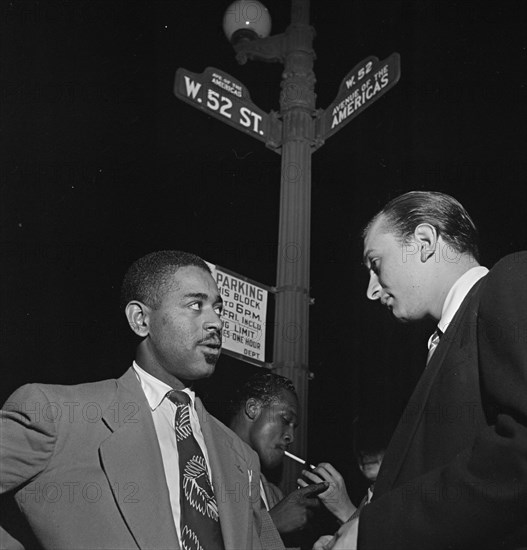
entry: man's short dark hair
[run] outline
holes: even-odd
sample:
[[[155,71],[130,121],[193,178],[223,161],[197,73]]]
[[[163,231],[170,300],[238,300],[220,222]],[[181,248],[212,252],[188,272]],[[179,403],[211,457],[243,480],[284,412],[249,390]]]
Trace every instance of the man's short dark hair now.
[[[295,388],[291,380],[283,376],[268,372],[262,372],[254,375],[249,379],[240,387],[236,391],[232,407],[232,414],[235,414],[244,406],[248,399],[252,398],[260,400],[265,407],[280,397],[280,393],[285,390],[289,391],[297,397]]]
[[[404,242],[410,238],[417,226],[423,223],[428,223],[435,227],[437,232],[452,249],[458,253],[468,253],[479,261],[478,234],[476,226],[466,210],[456,199],[444,193],[431,191],[411,191],[393,199],[379,212],[373,217],[363,231],[364,238],[372,226],[378,219],[383,218],[386,230],[393,233]]]
[[[178,269],[188,266],[196,266],[211,274],[211,272],[207,264],[198,256],[187,252],[167,250],[150,253],[135,261],[128,270],[124,278],[121,288],[120,304],[123,310],[130,301],[137,300],[154,309],[158,307],[165,293],[169,288],[171,278]]]

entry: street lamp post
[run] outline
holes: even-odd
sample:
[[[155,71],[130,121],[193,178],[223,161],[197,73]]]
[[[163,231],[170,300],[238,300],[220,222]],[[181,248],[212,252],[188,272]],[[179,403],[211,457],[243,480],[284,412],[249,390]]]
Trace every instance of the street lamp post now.
[[[224,29],[236,52],[237,59],[242,65],[249,59],[279,62],[283,64],[279,112],[266,113],[252,102],[247,88],[231,75],[210,66],[200,75],[179,67],[176,73],[174,92],[178,98],[216,118],[261,141],[281,155],[281,181],[275,312],[273,369],[292,380],[297,390],[300,408],[300,421],[292,451],[302,457],[307,458],[307,416],[309,365],[308,356],[309,308],[311,301],[309,294],[311,186],[311,155],[331,137],[395,85],[401,75],[399,54],[395,53],[382,61],[371,55],[359,63],[343,78],[336,99],[324,110],[315,109],[315,76],[313,69],[315,54],[312,45],[315,30],[309,25],[309,0],[292,0],[290,24],[284,33],[270,36],[270,18],[266,8],[256,0],[237,0],[228,8],[224,17]],[[296,464],[286,460],[282,484],[285,491],[294,488],[298,470]]]
[[[281,179],[274,336],[273,370],[292,380],[297,390],[300,410],[300,421],[292,451],[303,457],[307,457],[307,414],[309,367],[308,359],[309,329],[311,174],[311,157],[315,136],[315,75],[313,71],[314,51],[312,45],[315,30],[309,25],[309,0],[292,0],[291,22],[284,34],[235,44],[238,60],[243,62],[248,58],[281,61],[284,66],[281,87],[279,116],[282,120],[281,153]],[[282,485],[286,491],[294,487],[298,473],[298,464],[285,460]]]

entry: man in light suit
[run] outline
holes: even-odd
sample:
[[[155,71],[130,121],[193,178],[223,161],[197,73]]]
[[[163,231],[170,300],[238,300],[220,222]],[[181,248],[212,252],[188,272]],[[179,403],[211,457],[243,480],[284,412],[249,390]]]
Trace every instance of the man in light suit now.
[[[430,339],[427,364],[393,436],[382,463],[370,503],[361,508],[359,515],[342,526],[335,536],[320,539],[314,548],[329,550],[445,550],[522,549],[527,547],[527,252],[517,253],[503,258],[490,271],[479,265],[475,226],[465,209],[453,197],[437,192],[411,192],[394,199],[370,221],[364,232],[364,261],[370,275],[367,296],[389,308],[396,319],[405,322],[417,321],[427,317],[437,320],[437,329]]]
[[[261,372],[255,374],[241,386],[237,390],[234,401],[233,414],[229,427],[258,454],[262,468],[266,473],[279,468],[284,459],[284,452],[294,440],[294,432],[297,426],[298,400],[294,386],[289,379],[269,372]],[[269,481],[262,472],[261,477],[262,500],[283,539],[285,536],[290,546],[296,545],[291,540],[291,536],[305,528],[311,515],[311,510],[319,505],[316,495],[328,489],[329,483],[317,483],[306,488],[297,490],[285,496],[278,486]]]
[[[266,510],[261,506],[259,482],[260,470],[257,455],[224,425],[209,415],[191,388],[192,381],[212,375],[221,349],[221,297],[207,265],[198,256],[176,251],[162,251],[145,256],[133,264],[126,274],[122,289],[122,303],[130,327],[140,339],[134,364],[121,378],[76,386],[34,384],[23,386],[8,399],[2,412],[0,489],[4,493],[10,493],[27,519],[34,537],[30,546],[53,550],[98,549],[181,549],[188,546],[183,499],[187,490],[180,486],[179,446],[174,429],[176,405],[168,398],[175,390],[187,394],[189,428],[203,456],[200,479],[212,483],[213,495],[206,495],[199,478],[191,478],[195,492],[191,494],[196,508],[214,501],[217,512],[213,519],[220,527],[214,547],[227,550],[284,549],[281,540]],[[4,530],[1,549],[21,548],[12,533]],[[206,533],[196,532],[197,539]]]
[[[267,473],[279,468],[284,459],[284,453],[293,442],[298,419],[298,399],[294,385],[288,378],[269,372],[257,372],[237,389],[233,408],[233,415],[229,427],[258,454],[263,471]],[[308,526],[313,511],[322,503],[341,521],[347,520],[355,509],[348,496],[343,478],[337,470],[329,463],[321,463],[311,472],[304,471],[305,477],[310,483],[299,478],[298,482],[301,487],[285,496],[280,489],[261,474],[262,495],[271,517],[283,539],[290,547],[297,546],[300,542],[300,535],[312,535],[301,532]]]

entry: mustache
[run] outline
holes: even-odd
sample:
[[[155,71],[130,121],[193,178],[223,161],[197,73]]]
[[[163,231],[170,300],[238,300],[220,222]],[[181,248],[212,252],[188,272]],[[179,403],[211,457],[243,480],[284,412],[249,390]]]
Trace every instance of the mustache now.
[[[222,344],[222,339],[221,334],[217,333],[219,334],[209,336],[198,341],[198,345],[205,344],[203,345],[211,344],[215,344],[221,346]]]

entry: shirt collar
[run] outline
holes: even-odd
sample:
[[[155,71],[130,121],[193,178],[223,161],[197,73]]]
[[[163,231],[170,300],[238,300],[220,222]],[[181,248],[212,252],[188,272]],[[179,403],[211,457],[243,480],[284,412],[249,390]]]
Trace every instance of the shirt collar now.
[[[444,333],[448,327],[464,299],[475,283],[487,274],[489,270],[485,267],[481,266],[477,266],[465,272],[462,276],[458,278],[449,291],[443,305],[441,317],[437,325],[440,330]]]
[[[133,368],[141,384],[144,393],[151,409],[153,411],[157,409],[163,401],[167,394],[171,392],[173,388],[164,382],[153,376],[143,369],[134,361],[133,364]],[[186,388],[181,390],[188,394],[191,400],[192,408],[194,406],[195,393],[190,388]]]

